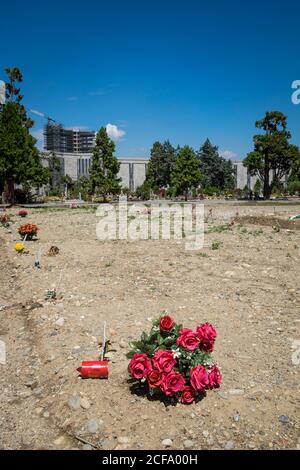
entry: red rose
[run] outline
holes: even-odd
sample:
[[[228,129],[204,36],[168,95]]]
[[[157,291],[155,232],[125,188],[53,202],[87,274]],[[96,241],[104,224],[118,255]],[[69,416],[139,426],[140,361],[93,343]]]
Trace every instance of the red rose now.
[[[195,399],[196,394],[194,389],[193,388],[189,386],[185,386],[182,390],[181,398],[181,402],[185,404],[191,404]]]
[[[204,366],[200,365],[197,366],[191,369],[190,376],[190,382],[194,390],[202,392],[209,387],[209,380],[207,371]]]
[[[218,367],[214,365],[215,366],[211,366],[207,371],[208,372],[209,386],[208,388],[212,389],[215,388],[219,388],[222,381],[222,377],[220,371]]]
[[[150,360],[147,356],[146,354],[139,353],[135,353],[129,364],[129,368],[131,375],[134,379],[141,379],[147,377],[148,373],[152,370],[152,365]]]
[[[180,391],[183,387],[185,383],[185,381],[183,377],[180,373],[172,371],[171,372],[163,376],[162,384],[161,385],[161,389],[167,396],[171,396]]]
[[[199,344],[200,349],[206,352],[212,352],[214,348],[214,345],[217,334],[215,329],[212,325],[208,323],[204,323],[199,326],[196,330],[196,332],[200,342],[200,346]]]
[[[162,373],[157,370],[153,370],[149,372],[147,378],[148,384],[150,388],[157,388],[161,385],[163,377]]]
[[[165,315],[167,316],[162,316],[160,319],[160,330],[163,332],[169,332],[173,327],[175,323],[172,317]]]
[[[158,370],[162,373],[169,373],[177,362],[175,358],[174,357],[173,352],[169,350],[158,350],[155,354],[152,360],[154,369]]]
[[[177,344],[183,348],[187,350],[192,351],[196,349],[199,345],[199,340],[196,333],[193,330],[189,329],[181,329],[179,332],[179,336],[176,341]]]

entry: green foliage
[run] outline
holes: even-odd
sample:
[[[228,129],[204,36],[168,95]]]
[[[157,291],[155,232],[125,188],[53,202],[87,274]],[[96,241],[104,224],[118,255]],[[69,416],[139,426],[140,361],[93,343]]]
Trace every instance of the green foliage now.
[[[20,89],[16,87],[16,83],[22,82],[23,78],[19,69],[15,68],[9,68],[5,70],[8,75],[8,82],[6,85],[6,93],[7,103],[0,106],[0,179],[4,184],[5,198],[7,202],[14,202],[15,198],[15,184],[40,186],[42,184],[47,183],[49,176],[49,171],[42,166],[40,155],[38,150],[35,146],[37,140],[29,133],[29,129],[33,126],[33,121],[27,117],[25,107],[21,104],[22,98],[20,94]]]
[[[273,169],[273,177],[275,181],[280,181],[283,176],[287,175],[300,159],[300,153],[298,147],[289,143],[291,136],[290,132],[286,128],[286,116],[277,110],[272,112],[267,112],[264,118],[256,122],[256,127],[263,130],[264,134],[255,135],[253,139],[254,143],[254,150],[248,154],[243,163],[248,169],[251,176],[258,176],[263,183],[263,192],[265,199],[269,199],[271,195],[270,173]]]
[[[260,195],[262,187],[262,183],[261,183],[260,179],[257,179],[254,186],[253,190],[255,195],[258,196]]]
[[[174,165],[178,149],[176,151],[175,149],[168,140],[163,143],[156,141],[153,145],[151,151],[151,155],[148,166],[147,172],[146,179],[152,189],[166,187],[170,185],[171,177],[171,172]]]
[[[143,184],[136,189],[136,196],[141,199],[144,200],[149,200],[151,197],[151,186],[148,180],[146,179]]]
[[[199,186],[201,178],[201,175],[199,166],[199,162],[193,149],[188,146],[184,146],[180,151],[178,156],[173,167],[171,175],[171,185],[174,189],[176,191],[176,195],[184,194],[187,201],[188,191]]]
[[[290,195],[300,194],[300,180],[293,180],[295,181],[290,181],[288,184],[288,191]]]
[[[217,250],[221,247],[222,243],[223,242],[217,241],[213,241],[211,247],[212,250]]]
[[[115,148],[115,144],[108,136],[105,128],[103,126],[98,132],[96,138],[96,142],[94,147],[90,171],[91,188],[94,193],[99,194],[106,200],[108,194],[118,194],[120,191],[120,178],[117,177],[120,167],[120,163],[117,158],[113,155]]]
[[[160,332],[159,323],[160,319],[153,321],[152,327],[149,334],[143,332],[139,341],[133,341],[130,343],[131,351],[127,354],[127,358],[132,358],[135,353],[144,353],[151,357],[154,355],[156,350],[159,349],[165,350],[168,349],[175,343],[182,325],[176,323],[173,328],[168,333],[164,333]]]
[[[212,226],[208,228],[208,230],[204,233],[220,233],[231,230],[231,228],[230,224],[222,224],[224,225]]]
[[[225,159],[219,155],[217,146],[213,146],[208,138],[197,153],[198,158],[200,162],[200,166],[202,177],[201,181],[204,188],[208,190],[217,189],[212,191],[213,193],[217,193],[221,190],[228,189],[233,189],[235,185],[234,173],[234,169],[231,161]],[[211,196],[213,194],[204,193]]]
[[[207,195],[205,196],[210,196],[219,195],[220,193],[220,189],[218,187],[214,186],[208,186],[203,189],[203,194]]]

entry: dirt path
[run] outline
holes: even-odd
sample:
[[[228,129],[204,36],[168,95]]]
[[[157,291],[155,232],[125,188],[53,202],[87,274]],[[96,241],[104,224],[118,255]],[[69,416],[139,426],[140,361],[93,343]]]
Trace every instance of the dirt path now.
[[[195,448],[278,449],[299,447],[299,376],[300,366],[292,363],[292,355],[299,340],[299,231],[281,230],[277,233],[270,226],[244,225],[225,226],[238,211],[240,216],[263,216],[273,209],[262,207],[249,208],[223,205],[213,209],[213,221],[206,225],[205,246],[201,252],[187,252],[179,241],[100,242],[95,235],[96,217],[92,211],[79,210],[53,211],[32,211],[29,218],[41,227],[38,242],[27,243],[29,253],[19,256],[14,253],[13,240],[18,224],[13,225],[11,234],[2,229],[0,236],[6,241],[0,255],[2,296],[6,303],[34,303],[34,309],[7,309],[0,311],[0,339],[7,341],[8,360],[6,366],[0,365],[0,384],[3,397],[0,404],[1,448],[82,448],[82,444],[66,436],[76,436],[102,449],[163,449],[165,439],[171,440],[173,449]],[[198,405],[170,407],[131,394],[127,382],[127,361],[125,357],[128,341],[139,336],[164,309],[191,328],[206,320],[216,325],[218,332],[215,356],[222,368],[224,381],[221,390],[210,392]],[[75,371],[82,359],[96,359],[99,353],[98,340],[103,320],[109,322],[109,333],[115,352],[111,354],[109,381],[81,380]],[[55,302],[45,301],[45,292],[54,286],[62,269],[61,298]],[[287,218],[291,213],[300,212],[299,207],[278,209],[278,216]],[[41,270],[33,267],[39,245],[43,251]],[[60,254],[55,257],[44,256],[51,245],[59,246]],[[212,250],[212,244],[217,241],[218,249]]]

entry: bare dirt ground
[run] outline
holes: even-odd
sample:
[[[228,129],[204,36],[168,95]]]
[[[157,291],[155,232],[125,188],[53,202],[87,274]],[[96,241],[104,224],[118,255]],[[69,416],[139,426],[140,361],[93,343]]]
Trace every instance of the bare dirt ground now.
[[[31,210],[28,219],[40,226],[39,241],[26,243],[27,254],[17,254],[14,250],[18,226],[25,221],[16,215],[10,229],[0,228],[0,339],[6,343],[7,364],[0,364],[0,448],[5,449],[164,449],[166,444],[175,449],[287,449],[300,448],[299,363],[300,356],[299,281],[299,229],[282,229],[278,232],[270,226],[243,222],[230,227],[224,226],[236,215],[262,217],[275,214],[272,206],[228,205],[205,206],[205,213],[213,207],[213,219],[206,224],[205,245],[201,251],[185,251],[183,241],[98,241],[95,235],[96,217],[92,209]],[[164,309],[178,321],[192,328],[205,321],[213,323],[219,331],[214,355],[222,369],[224,385],[218,390],[210,391],[200,403],[187,406],[166,407],[163,403],[131,394],[127,381],[127,343],[140,335]],[[110,339],[115,352],[111,353],[110,376],[108,380],[81,380],[76,371],[82,359],[98,359],[101,328],[104,319],[108,322]],[[300,212],[300,206],[276,206],[276,216],[283,221]],[[45,292],[55,286],[63,268],[63,274],[58,301],[45,301]],[[51,245],[59,246],[60,254],[54,257],[45,256]],[[33,266],[39,246],[43,252],[40,269]]]

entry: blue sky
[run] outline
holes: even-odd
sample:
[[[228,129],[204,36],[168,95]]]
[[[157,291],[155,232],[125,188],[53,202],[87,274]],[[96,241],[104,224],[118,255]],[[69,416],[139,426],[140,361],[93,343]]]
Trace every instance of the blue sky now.
[[[252,137],[255,132],[255,120],[261,118],[267,110],[279,110],[288,115],[288,126],[292,133],[294,143],[300,146],[300,106],[291,103],[291,83],[300,78],[300,43],[299,39],[300,1],[254,0],[246,2],[218,0],[211,2],[196,0],[107,1],[97,0],[54,0],[32,1],[11,0],[1,4],[0,55],[0,78],[4,79],[3,66],[20,66],[24,76],[23,92],[25,105],[43,112],[69,127],[87,127],[96,129],[109,123],[125,133],[117,142],[116,154],[120,156],[148,156],[153,141],[169,139],[174,145],[188,144],[198,149],[207,136],[226,155],[241,159],[252,149]],[[34,135],[41,135],[43,119],[33,115],[35,122]]]

